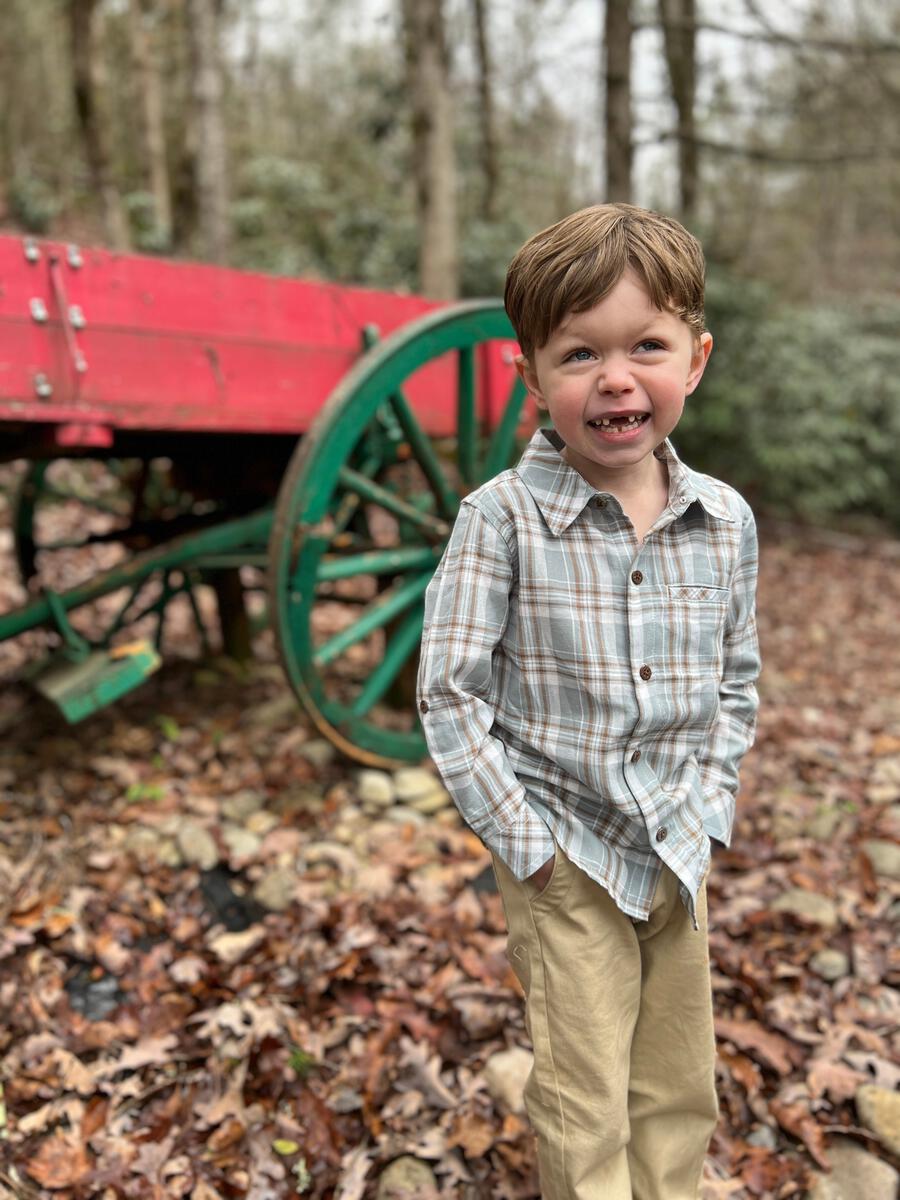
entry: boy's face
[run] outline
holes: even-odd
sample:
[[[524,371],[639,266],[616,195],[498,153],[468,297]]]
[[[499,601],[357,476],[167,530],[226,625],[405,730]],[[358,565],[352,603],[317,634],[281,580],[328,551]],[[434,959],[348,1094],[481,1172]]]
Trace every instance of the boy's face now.
[[[540,408],[548,411],[554,426],[566,445],[566,460],[595,486],[602,487],[632,479],[639,482],[651,465],[650,455],[674,429],[682,413],[685,397],[696,389],[713,345],[709,332],[697,337],[680,317],[654,307],[640,278],[628,270],[609,294],[588,311],[568,315],[543,347],[518,363],[519,373]]]

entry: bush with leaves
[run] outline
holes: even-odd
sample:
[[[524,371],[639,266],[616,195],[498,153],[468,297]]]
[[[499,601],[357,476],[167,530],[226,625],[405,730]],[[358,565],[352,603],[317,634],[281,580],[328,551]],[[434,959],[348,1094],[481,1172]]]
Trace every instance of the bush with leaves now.
[[[834,304],[802,308],[779,305],[765,285],[712,274],[707,291],[707,320],[717,344],[699,391],[689,400],[675,438],[679,450],[692,465],[733,482],[758,509],[820,521],[843,515],[869,514],[900,526],[900,490],[896,487],[900,434],[900,357],[894,332],[900,323],[900,305],[890,300],[869,307]]]

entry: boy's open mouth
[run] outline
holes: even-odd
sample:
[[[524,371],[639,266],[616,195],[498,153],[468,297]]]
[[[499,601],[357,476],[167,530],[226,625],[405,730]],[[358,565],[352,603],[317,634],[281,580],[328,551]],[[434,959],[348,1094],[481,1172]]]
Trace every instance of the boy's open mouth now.
[[[629,432],[637,429],[649,419],[650,413],[635,413],[605,416],[590,420],[586,423],[592,427],[607,432]]]

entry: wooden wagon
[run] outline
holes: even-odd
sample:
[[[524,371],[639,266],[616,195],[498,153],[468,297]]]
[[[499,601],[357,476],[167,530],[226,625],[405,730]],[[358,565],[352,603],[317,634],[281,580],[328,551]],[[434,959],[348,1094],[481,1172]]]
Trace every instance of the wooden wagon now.
[[[249,567],[262,568],[266,597],[265,621],[272,627],[288,682],[319,729],[347,755],[373,765],[415,761],[427,752],[411,696],[427,585],[443,550],[462,496],[513,462],[535,421],[513,367],[517,347],[501,304],[494,300],[442,305],[410,296],[7,237],[0,238],[0,462],[28,461],[13,511],[16,558],[31,599],[21,608],[0,614],[0,641],[42,626],[56,631],[49,657],[28,670],[37,687],[76,722],[135,687],[160,664],[168,611],[174,599],[186,596],[205,642],[207,633],[195,590],[205,584],[215,587],[226,647],[236,654],[250,642],[242,598]],[[63,588],[52,566],[80,551],[113,563]],[[78,512],[76,536],[53,541],[45,517],[63,506]],[[102,633],[94,609],[89,640],[69,615],[103,599]],[[320,604],[341,605],[342,619],[324,636],[315,615]]]

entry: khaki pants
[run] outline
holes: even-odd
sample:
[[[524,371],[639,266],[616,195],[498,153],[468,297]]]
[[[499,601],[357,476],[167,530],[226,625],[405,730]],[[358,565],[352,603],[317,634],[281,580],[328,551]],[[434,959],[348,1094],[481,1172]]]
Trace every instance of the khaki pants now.
[[[493,862],[509,930],[507,956],[526,993],[526,1024],[534,1049],[534,1065],[524,1090],[527,1112],[536,1134],[543,1200],[697,1200],[705,1155],[718,1117],[705,880],[697,900],[699,931],[695,931],[678,893],[678,877],[664,865],[648,921],[635,921],[621,911],[605,890],[571,862],[557,844],[553,872],[543,891],[517,879],[496,855]]]

